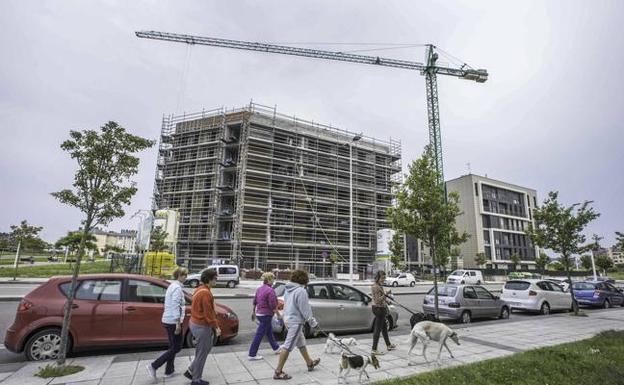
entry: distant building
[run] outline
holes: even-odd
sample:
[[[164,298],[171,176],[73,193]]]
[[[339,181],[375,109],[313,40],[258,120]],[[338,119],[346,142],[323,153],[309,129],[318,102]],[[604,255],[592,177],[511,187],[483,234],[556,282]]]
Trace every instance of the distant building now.
[[[616,265],[620,264],[624,264],[624,252],[621,251],[616,249],[615,247],[612,247],[608,249],[608,256]]]
[[[535,269],[535,258],[538,253],[538,248],[532,244],[525,232],[533,221],[533,211],[537,206],[537,192],[532,189],[476,175],[470,174],[446,182],[447,192],[458,192],[460,199],[460,206],[463,214],[457,218],[457,226],[458,230],[467,232],[470,236],[467,242],[459,246],[461,259],[465,268],[476,268],[475,258],[478,253],[484,253],[488,259],[487,266],[494,268],[507,268],[511,263],[510,257],[514,254],[518,255],[521,261],[518,268]]]
[[[98,252],[102,254],[106,251],[107,247],[116,247],[121,249],[126,252],[134,252],[137,234],[136,230],[127,230],[123,229],[119,232],[103,230],[96,227],[91,233],[96,239],[96,244]]]

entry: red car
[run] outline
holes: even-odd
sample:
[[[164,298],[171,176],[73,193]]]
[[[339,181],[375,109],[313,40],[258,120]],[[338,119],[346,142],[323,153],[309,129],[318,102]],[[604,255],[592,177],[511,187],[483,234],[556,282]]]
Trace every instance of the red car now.
[[[170,282],[150,277],[128,274],[94,274],[80,276],[73,306],[70,333],[70,351],[74,351],[108,347],[147,346],[167,346],[167,336],[161,322],[165,292]],[[60,349],[60,337],[64,307],[71,282],[70,276],[52,278],[25,296],[19,305],[13,325],[7,329],[4,344],[8,350],[17,353],[25,352],[26,357],[30,360],[44,360],[56,358]],[[235,337],[238,332],[239,321],[237,316],[230,308],[216,303],[217,316],[222,333],[217,342],[223,342]],[[191,347],[195,345],[189,327],[191,295],[186,293],[187,302],[186,315],[183,325],[186,346]]]

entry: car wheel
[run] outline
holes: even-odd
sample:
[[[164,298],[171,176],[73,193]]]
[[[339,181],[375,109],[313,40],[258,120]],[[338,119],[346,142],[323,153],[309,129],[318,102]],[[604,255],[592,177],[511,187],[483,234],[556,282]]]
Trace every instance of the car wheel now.
[[[502,319],[508,319],[510,315],[510,311],[509,311],[508,307],[504,306],[501,310],[500,317]]]
[[[608,299],[605,299],[604,303],[603,301],[603,308],[605,309],[609,309],[611,306],[610,301]]]
[[[235,288],[236,284],[235,281],[228,281],[226,285],[227,288]]]
[[[410,287],[414,287],[415,285],[415,281],[411,281],[413,282],[410,282]],[[624,307],[624,303],[623,301],[623,305]]]
[[[548,303],[546,302],[544,302],[541,307],[540,310],[540,314],[543,315],[549,315],[550,313],[550,307]]]
[[[195,279],[191,280],[190,280],[188,284],[190,288],[195,288],[199,286],[199,281]]]
[[[392,284],[393,287],[398,287],[398,282],[396,281],[395,280]]]
[[[24,349],[26,357],[29,361],[52,360],[58,358],[61,346],[61,329],[50,328],[48,329],[44,329],[36,333],[29,338]],[[67,352],[71,352],[71,341],[68,341],[68,347]]]
[[[460,321],[460,322],[465,324],[470,323],[472,319],[471,317],[471,313],[469,311],[465,311],[461,314]]]

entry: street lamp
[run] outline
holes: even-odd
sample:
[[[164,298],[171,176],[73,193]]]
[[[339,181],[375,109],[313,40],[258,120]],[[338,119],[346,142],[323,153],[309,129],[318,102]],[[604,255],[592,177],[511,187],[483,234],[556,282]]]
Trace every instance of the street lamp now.
[[[350,180],[350,220],[349,243],[349,281],[352,285],[353,281],[353,171],[352,152],[353,144],[358,141],[362,138],[362,134],[356,134],[348,144],[349,146],[349,158]]]

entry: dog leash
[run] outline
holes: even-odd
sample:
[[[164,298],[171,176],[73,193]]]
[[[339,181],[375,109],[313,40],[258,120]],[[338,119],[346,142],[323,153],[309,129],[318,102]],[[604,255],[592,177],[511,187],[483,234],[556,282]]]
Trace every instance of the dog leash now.
[[[349,347],[343,343],[342,343],[340,339],[333,338],[328,335],[325,331],[319,328],[318,329],[320,334],[324,335],[327,338],[334,342],[349,353],[354,356],[358,355],[349,349]]]
[[[408,308],[397,301],[392,297],[387,294],[385,294],[383,295],[395,304],[412,314],[413,315],[422,314],[424,313],[417,313]]]

